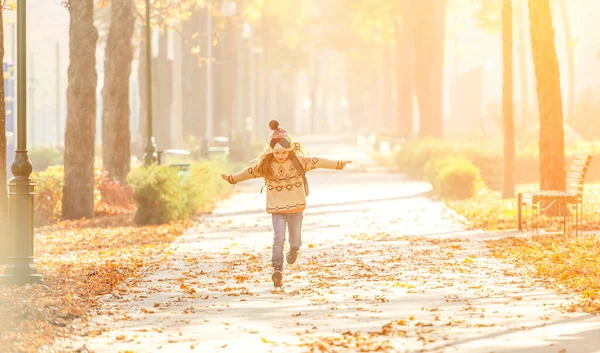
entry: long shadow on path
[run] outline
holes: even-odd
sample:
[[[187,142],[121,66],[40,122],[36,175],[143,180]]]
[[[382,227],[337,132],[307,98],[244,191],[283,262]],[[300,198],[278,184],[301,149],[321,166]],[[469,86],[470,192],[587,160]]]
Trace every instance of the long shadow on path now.
[[[316,213],[321,214],[324,212],[311,212],[315,210],[332,207],[365,205],[366,204],[384,202],[388,202],[404,200],[415,198],[425,197],[431,195],[431,191],[427,191],[407,195],[384,198],[379,198],[347,202],[333,203],[327,203],[310,205],[305,214]],[[215,219],[227,217],[257,215],[261,215],[265,214],[265,210],[261,209],[259,210],[251,210],[220,213],[216,213],[211,215],[205,216],[211,219]],[[346,212],[349,210],[342,210],[342,212]],[[333,210],[328,212],[334,212]]]

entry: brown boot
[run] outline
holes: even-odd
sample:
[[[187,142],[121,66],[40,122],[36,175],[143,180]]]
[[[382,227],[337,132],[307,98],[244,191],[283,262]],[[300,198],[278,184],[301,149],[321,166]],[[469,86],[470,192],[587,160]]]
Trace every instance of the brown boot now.
[[[275,287],[282,287],[283,274],[282,276],[283,266],[281,265],[273,265],[274,271],[272,275],[272,280]]]

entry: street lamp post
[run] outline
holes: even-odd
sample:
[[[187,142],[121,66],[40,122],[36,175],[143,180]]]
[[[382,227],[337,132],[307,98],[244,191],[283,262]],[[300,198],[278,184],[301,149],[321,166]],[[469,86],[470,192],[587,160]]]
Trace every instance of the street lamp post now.
[[[145,29],[146,33],[146,52],[147,84],[147,97],[146,101],[147,107],[146,112],[147,110],[147,141],[145,149],[144,162],[146,166],[156,163],[158,159],[157,154],[157,148],[155,143],[155,139],[153,135],[152,108],[152,64],[151,60],[152,56],[151,47],[151,35],[150,12],[150,0],[146,0],[146,25]]]
[[[225,91],[233,95],[235,99],[231,99],[232,106],[228,112],[227,120],[228,126],[227,134],[230,154],[235,148],[233,145],[233,141],[235,137],[234,130],[235,116],[237,112],[236,110],[239,106],[239,105],[235,98],[236,94],[236,82],[237,72],[236,67],[233,66],[235,62],[233,58],[236,53],[236,43],[235,30],[232,24],[230,24],[224,34],[226,37],[224,41],[228,46],[225,53],[228,53],[228,60],[229,64],[227,78],[228,83],[224,85]],[[232,18],[237,12],[237,3],[233,0],[226,0],[221,3],[221,16],[226,19]]]
[[[9,284],[19,284],[38,283],[42,281],[42,277],[38,274],[33,261],[34,248],[33,235],[33,212],[35,183],[31,177],[32,165],[28,157],[27,145],[26,64],[26,0],[18,0],[17,7],[17,77],[18,82],[17,93],[18,114],[17,119],[17,147],[14,160],[11,166],[11,171],[14,176],[8,183],[9,209],[9,253],[8,264],[5,270],[4,275],[0,276],[0,281]]]
[[[205,135],[206,141],[213,137],[213,29],[212,16],[210,12],[210,0],[207,0],[206,5],[207,43],[206,50],[207,55],[206,76],[206,133]]]

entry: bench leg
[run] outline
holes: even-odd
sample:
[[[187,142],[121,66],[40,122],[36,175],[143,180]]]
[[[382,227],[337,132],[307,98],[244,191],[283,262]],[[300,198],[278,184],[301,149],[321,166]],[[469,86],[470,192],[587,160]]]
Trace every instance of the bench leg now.
[[[561,202],[560,210],[563,212],[563,235],[566,236],[568,232],[567,231],[567,215],[568,211],[567,202],[565,202],[567,201]]]
[[[532,231],[532,236],[538,234],[539,234],[540,216],[542,211],[541,210],[540,200],[538,198],[532,197],[531,202],[532,208],[531,215],[532,223],[531,227]]]
[[[521,231],[522,231],[522,200],[523,196],[522,193],[519,193],[518,196],[518,230]]]
[[[581,224],[583,220],[583,202],[579,204],[577,204],[577,224],[574,226],[578,228],[575,229],[575,235],[580,236],[582,233],[583,235],[583,229],[581,229]]]

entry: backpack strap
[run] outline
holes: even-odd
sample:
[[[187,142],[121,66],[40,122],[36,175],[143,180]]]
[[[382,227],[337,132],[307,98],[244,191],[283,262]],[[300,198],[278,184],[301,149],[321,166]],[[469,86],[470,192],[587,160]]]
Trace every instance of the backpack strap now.
[[[297,156],[295,155],[290,159],[296,169],[302,178],[304,183],[305,195],[308,196],[309,194],[309,189],[308,182],[306,176],[306,172],[304,168],[301,164]]]

